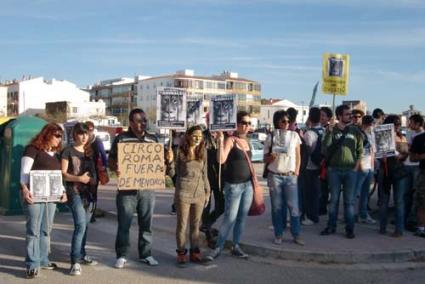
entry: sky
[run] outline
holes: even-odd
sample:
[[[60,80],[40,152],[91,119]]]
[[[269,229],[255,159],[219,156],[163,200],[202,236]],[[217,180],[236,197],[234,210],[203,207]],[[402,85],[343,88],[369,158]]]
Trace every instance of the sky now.
[[[425,0],[203,0],[31,0],[0,0],[0,81],[15,79],[21,79],[23,75],[42,76],[46,79],[68,80],[82,87],[107,79],[137,75],[156,76],[171,74],[178,70],[193,69],[196,75],[205,76],[219,74],[225,70],[235,72],[241,77],[259,81],[262,86],[262,97],[267,98],[287,99],[299,104],[309,104],[315,83],[321,80],[322,56],[324,52],[350,54],[349,92],[347,96],[336,97],[337,104],[343,100],[365,100],[369,110],[380,106],[386,113],[406,111],[412,103],[417,110],[425,111]],[[333,96],[321,93],[320,88],[315,102],[331,104]]]

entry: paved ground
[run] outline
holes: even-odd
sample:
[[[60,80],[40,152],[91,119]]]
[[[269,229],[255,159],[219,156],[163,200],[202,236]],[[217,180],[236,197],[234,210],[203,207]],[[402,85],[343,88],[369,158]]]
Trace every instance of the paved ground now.
[[[292,283],[422,283],[425,276],[425,263],[418,261],[408,261],[414,250],[418,255],[424,248],[424,240],[407,234],[402,239],[394,239],[388,236],[382,236],[377,233],[377,226],[361,225],[356,226],[357,239],[351,240],[345,239],[342,234],[342,223],[336,236],[323,237],[318,235],[324,224],[301,228],[306,242],[305,248],[297,246],[288,240],[279,246],[272,244],[273,234],[269,227],[271,223],[269,206],[265,215],[258,217],[249,217],[243,239],[247,251],[251,252],[250,260],[239,260],[232,257],[227,252],[210,265],[191,265],[182,269],[175,266],[175,216],[169,215],[173,192],[169,190],[158,192],[154,218],[154,256],[161,262],[159,267],[149,267],[137,261],[137,252],[135,248],[137,233],[137,224],[133,225],[131,232],[132,251],[127,269],[119,270],[112,268],[115,260],[114,245],[116,229],[115,210],[115,189],[113,184],[101,188],[100,193],[99,207],[108,212],[105,218],[99,218],[96,223],[90,224],[88,239],[88,252],[99,261],[99,265],[94,267],[83,267],[83,275],[79,277],[68,276],[70,243],[73,227],[71,213],[60,213],[56,216],[52,239],[52,249],[51,260],[59,263],[60,269],[56,271],[42,271],[40,277],[30,281],[34,283],[107,283],[275,283],[287,282]],[[25,221],[23,216],[0,216],[0,284],[9,283],[29,283],[24,277],[24,243]],[[347,262],[358,262],[355,264],[347,264]]]

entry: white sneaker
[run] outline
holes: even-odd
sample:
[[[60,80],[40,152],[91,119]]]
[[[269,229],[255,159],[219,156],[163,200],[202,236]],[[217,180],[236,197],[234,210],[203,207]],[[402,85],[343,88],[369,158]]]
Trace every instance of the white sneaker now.
[[[125,264],[128,261],[123,257],[121,257],[117,259],[115,264],[115,268],[120,269],[124,268]]]
[[[278,245],[282,244],[282,237],[275,237],[274,242],[274,244]]]
[[[368,214],[366,218],[359,218],[359,219],[361,223],[370,224],[376,224],[376,220],[375,220],[369,215]]]
[[[87,265],[89,266],[93,266],[98,264],[98,262],[97,261],[93,259],[89,256],[86,255],[85,257],[81,259],[81,264]]]
[[[301,220],[301,224],[307,226],[315,225],[313,224],[315,223],[311,220],[307,218],[305,218],[302,222]]]
[[[71,268],[70,275],[74,276],[78,276],[81,275],[81,267],[79,263],[76,263],[72,265]]]

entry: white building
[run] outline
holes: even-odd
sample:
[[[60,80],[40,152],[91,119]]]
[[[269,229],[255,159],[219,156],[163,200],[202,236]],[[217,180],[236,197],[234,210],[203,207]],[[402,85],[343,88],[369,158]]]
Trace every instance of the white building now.
[[[297,120],[297,124],[304,124],[308,117],[309,106],[296,105],[296,104],[288,100],[284,99],[285,100],[280,100],[271,104],[265,105],[261,105],[261,108],[259,120],[260,125],[269,124],[273,127],[273,116],[276,111],[281,110],[286,110],[291,107],[296,109],[298,111]]]
[[[32,115],[38,113],[44,113],[45,108],[45,104],[49,102],[66,101],[73,103],[85,103],[89,102],[89,93],[80,89],[74,84],[68,81],[64,81],[52,79],[51,81],[45,81],[42,76],[37,78],[20,81],[15,81],[6,85],[8,89],[7,92],[8,100],[7,111],[9,116],[16,116],[22,114]]]
[[[96,102],[70,102],[66,101],[56,102],[50,102],[45,105],[46,115],[59,121],[63,121],[64,122],[69,120],[86,121],[86,120],[103,121],[105,120],[107,122],[111,121],[111,125],[117,125],[117,118],[105,117],[105,112],[106,106],[102,99]]]
[[[8,116],[7,115],[7,87],[4,86],[0,86],[0,117]]]

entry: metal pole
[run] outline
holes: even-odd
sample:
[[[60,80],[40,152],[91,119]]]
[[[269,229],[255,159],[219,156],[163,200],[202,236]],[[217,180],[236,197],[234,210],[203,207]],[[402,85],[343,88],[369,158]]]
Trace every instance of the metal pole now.
[[[334,115],[334,117],[336,117],[335,114],[335,100],[336,96],[334,92],[333,96],[332,111]]]

